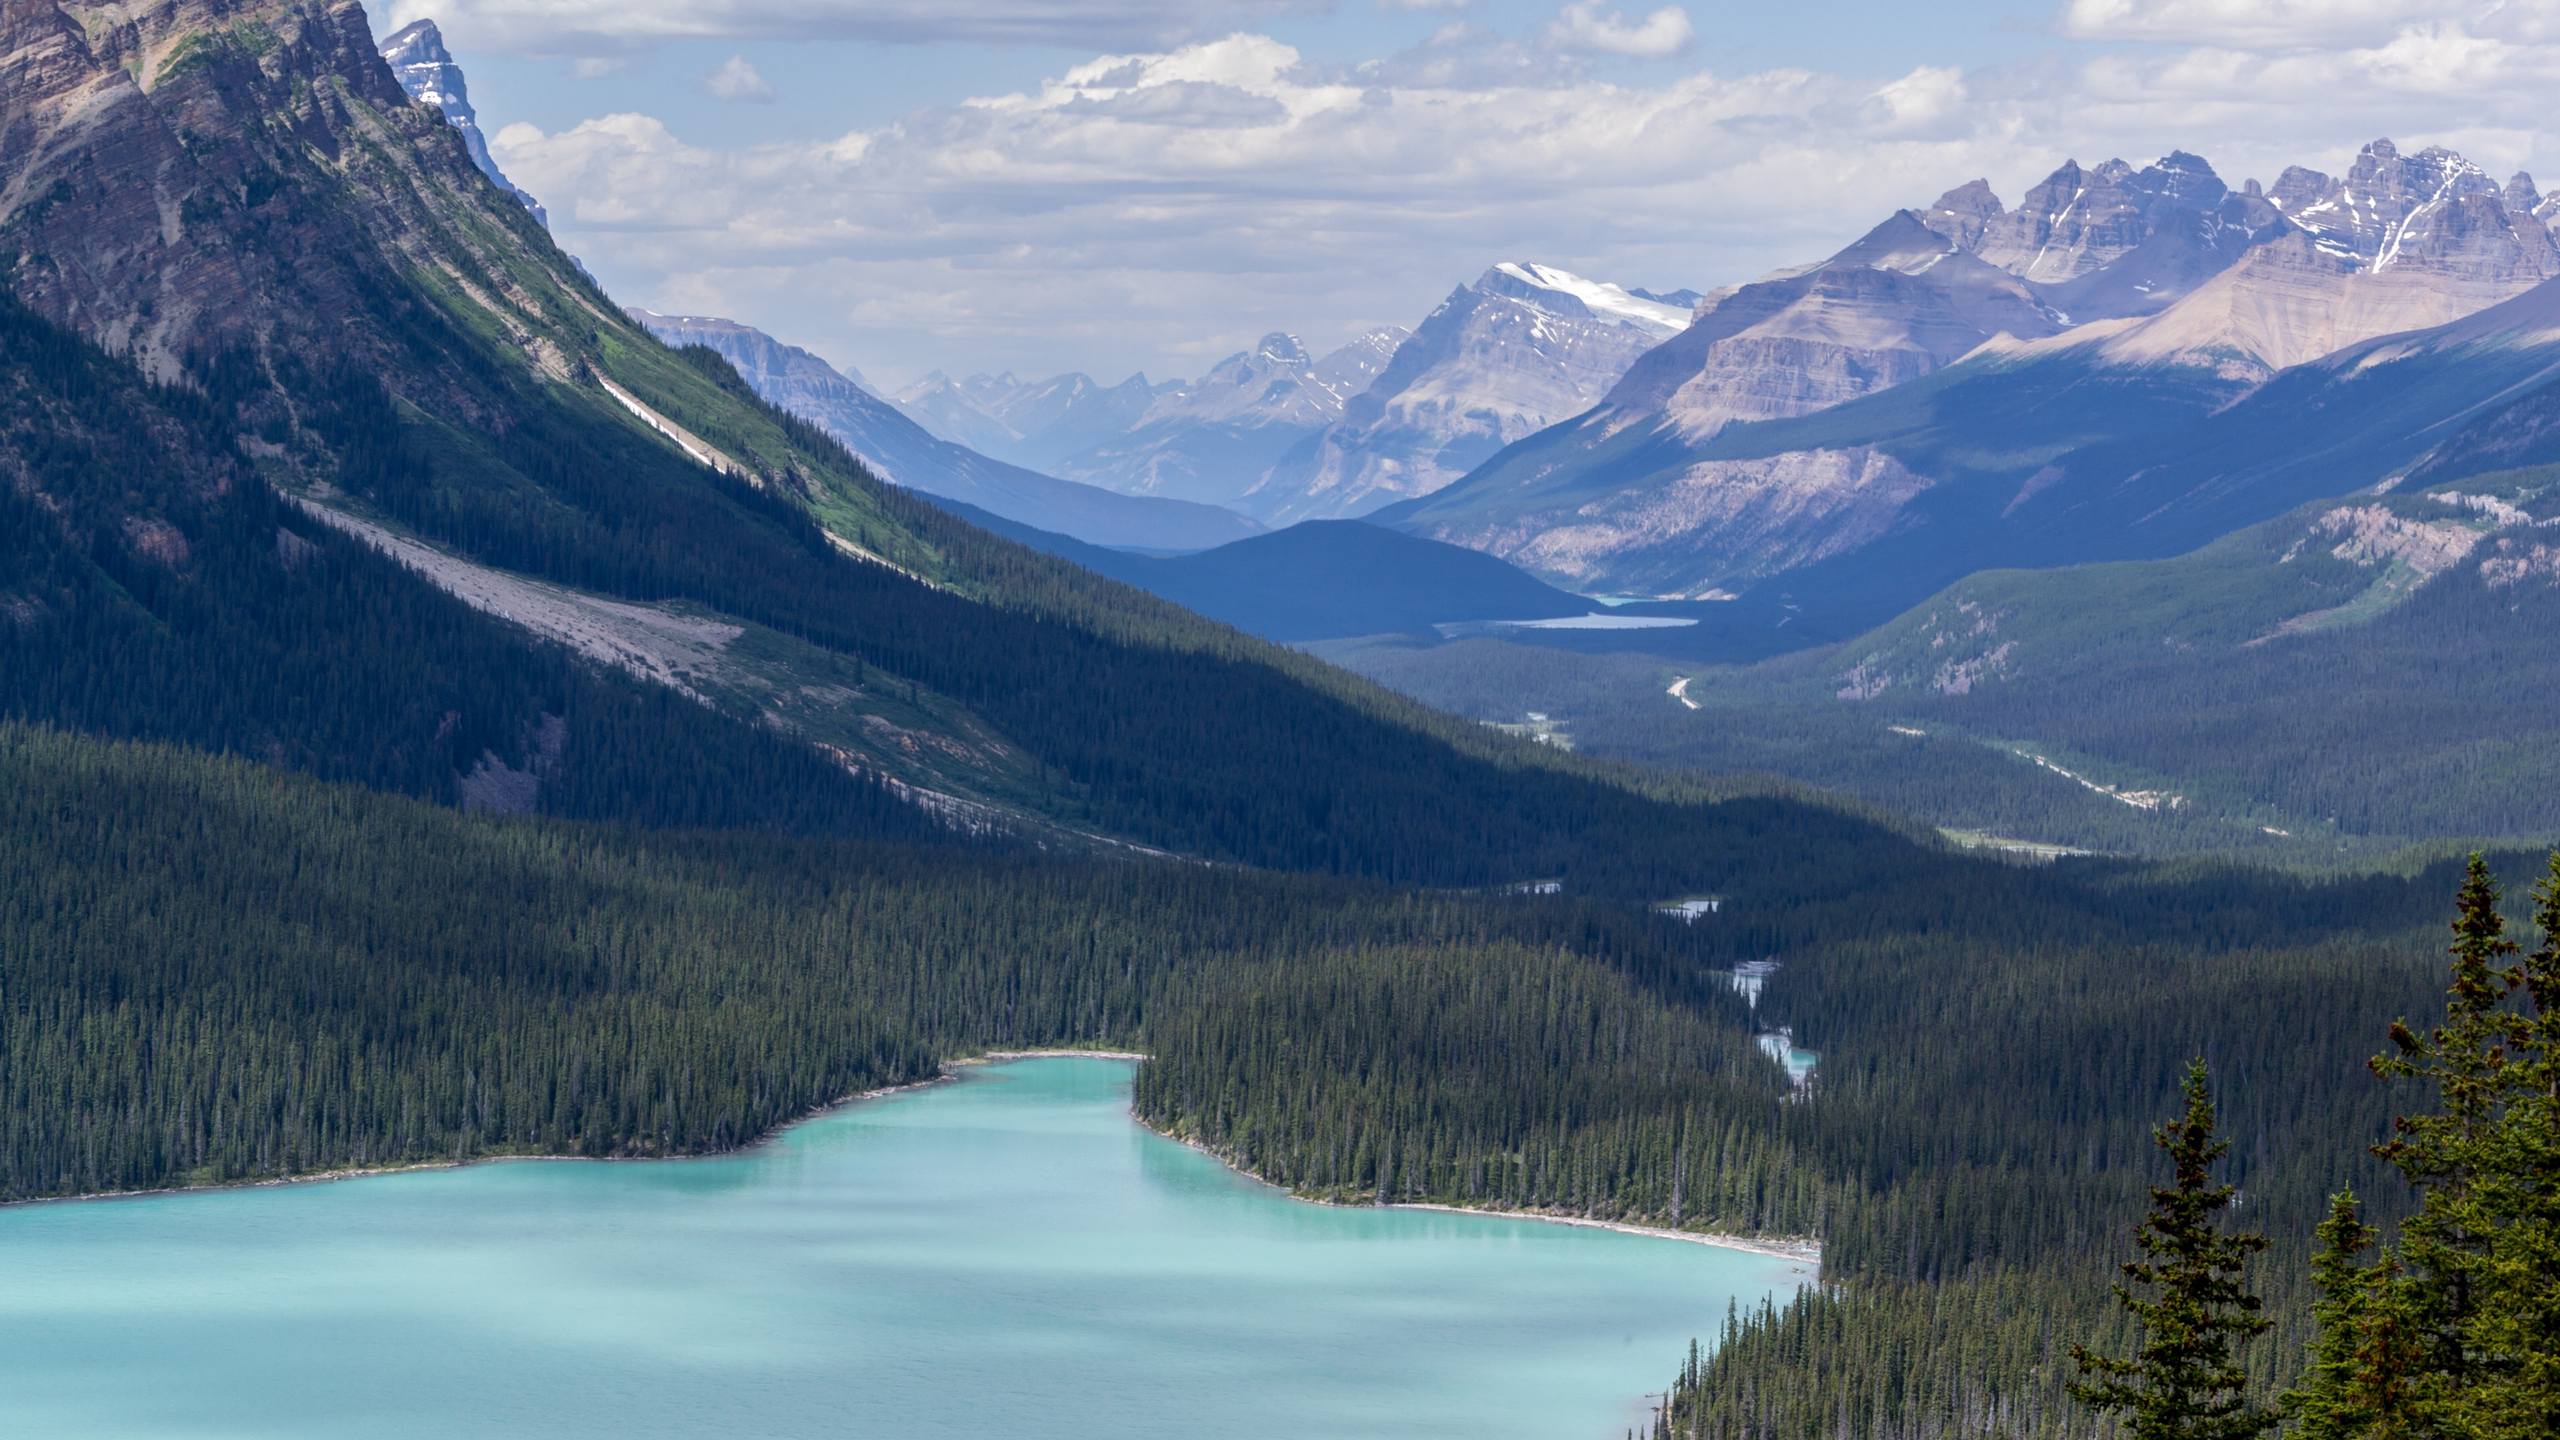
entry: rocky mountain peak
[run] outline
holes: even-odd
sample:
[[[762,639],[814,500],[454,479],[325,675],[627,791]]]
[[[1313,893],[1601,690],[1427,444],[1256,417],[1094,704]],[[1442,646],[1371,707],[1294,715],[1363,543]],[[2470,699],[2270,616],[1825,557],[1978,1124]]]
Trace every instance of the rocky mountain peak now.
[[[79,8],[10,0],[0,6],[0,53],[12,56],[0,102],[0,264],[23,300],[165,381],[179,377],[189,355],[239,342],[262,346],[282,330],[323,348],[348,344],[355,330],[316,319],[359,310],[377,249],[406,246],[428,223],[422,206],[297,206],[294,195],[362,173],[370,192],[398,189],[447,205],[459,184],[485,189],[457,136],[409,100],[377,53],[362,5],[351,0],[159,0]]]
[[[2454,151],[2436,145],[2406,155],[2387,137],[2365,145],[2343,180],[2303,167],[2288,167],[2269,195],[2288,221],[2313,237],[2321,250],[2362,268],[2380,268],[2444,249],[2448,238],[2508,230],[2517,215],[2539,224],[2533,213],[2541,199],[2536,192],[2529,203],[2510,204],[2487,172]],[[2528,250],[2547,247],[2549,237],[2514,236],[2514,243]]]
[[[1857,267],[1896,270],[1914,274],[1937,263],[1961,247],[1914,210],[1900,210],[1827,262],[1825,268]]]
[[[1922,214],[1924,224],[1959,247],[1970,250],[1978,246],[1988,222],[2007,209],[1986,180],[1978,178],[1943,194]]]
[[[1506,445],[1593,405],[1647,349],[1685,328],[1700,297],[1694,292],[1644,293],[1533,261],[1506,261],[1490,267],[1472,284],[1459,286],[1409,337],[1398,331],[1385,368],[1359,385],[1342,387],[1348,399],[1340,420],[1284,455],[1241,503],[1270,522],[1361,514],[1389,501],[1428,493],[1452,481]]]
[[[443,34],[433,19],[422,19],[403,28],[383,41],[379,52],[401,87],[414,102],[436,108],[463,135],[465,146],[475,166],[501,189],[516,197],[548,228],[547,212],[534,198],[512,183],[495,162],[469,97],[466,78],[447,46]]]
[[[2070,282],[2106,267],[2156,235],[2191,225],[2194,217],[2214,211],[2230,192],[2208,163],[2191,153],[2176,151],[2139,170],[2118,158],[2087,170],[2070,160],[2029,191],[2016,210],[1985,216],[1973,248],[1986,261],[2029,281],[2047,284]],[[1941,225],[1958,233],[1965,227]]]

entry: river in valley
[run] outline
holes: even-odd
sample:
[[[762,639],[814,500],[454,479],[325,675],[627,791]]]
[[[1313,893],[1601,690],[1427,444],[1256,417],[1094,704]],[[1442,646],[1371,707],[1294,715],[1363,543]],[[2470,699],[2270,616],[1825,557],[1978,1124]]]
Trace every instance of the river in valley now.
[[[658,1162],[510,1162],[345,1181],[0,1209],[0,1432],[49,1437],[769,1437],[1063,1437],[1067,1440],[1619,1437],[1673,1374],[1692,1336],[1713,1340],[1730,1301],[1792,1296],[1808,1267],[1744,1251],[1527,1220],[1302,1204],[1134,1124],[1128,1063],[1075,1057],[970,1067],[958,1081],[853,1104],[732,1157]]]

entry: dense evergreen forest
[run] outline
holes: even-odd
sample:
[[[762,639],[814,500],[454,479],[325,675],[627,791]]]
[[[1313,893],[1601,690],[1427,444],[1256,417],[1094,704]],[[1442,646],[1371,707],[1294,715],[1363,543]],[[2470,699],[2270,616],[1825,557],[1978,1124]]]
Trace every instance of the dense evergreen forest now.
[[[2208,1054],[2223,1077],[2248,1217],[2280,1237],[2264,1282],[2278,1326],[2250,1354],[2270,1387],[2292,1375],[2312,1296],[2285,1278],[2330,1189],[2385,1192],[2359,1148],[2388,1128],[2387,1102],[2360,1070],[2393,1015],[2423,1012],[2442,970],[2422,932],[2453,874],[2319,883],[2214,870],[2180,876],[1964,867],[1983,884],[1920,921],[1815,903],[1746,933],[1575,897],[1432,893],[1144,861],[1107,864],[946,847],[484,818],[236,761],[16,727],[0,733],[0,975],[8,976],[0,1192],[13,1198],[506,1153],[658,1154],[739,1144],[835,1096],[931,1074],[941,1058],[989,1047],[1096,1045],[1147,1048],[1137,1101],[1147,1118],[1312,1195],[1489,1204],[1824,1239],[1827,1289],[1735,1326],[1702,1368],[1700,1434],[1831,1434],[1845,1414],[1889,1434],[2087,1434],[2064,1398],[2057,1337],[2109,1332],[2104,1259],[2142,1209],[2149,1123],[2168,1102],[2182,1055]],[[1723,968],[1771,939],[1786,958],[1760,1005],[1823,1058],[1809,1099],[1760,1056]],[[2003,906],[2058,940],[2031,944],[1997,923]]]
[[[232,760],[12,727],[0,730],[0,857],[1,1196],[17,1198],[500,1153],[651,1154],[732,1146],[846,1093],[933,1074],[939,1058],[985,1047],[1142,1044],[1160,1029],[1196,1030],[1226,997],[1280,984],[1390,988],[1415,1009],[1416,1042],[1481,1052],[1508,1026],[1550,1014],[1564,1064],[1510,1124],[1538,1124],[1561,1084],[1601,1112],[1651,1101],[1611,1095],[1587,1063],[1593,1046],[1682,997],[1676,1086],[1702,1104],[1765,1113],[1784,1086],[1754,1051],[1734,997],[1698,981],[1693,931],[1640,910],[1553,898],[1429,895],[1188,865],[1084,862],[968,850],[477,818]],[[1497,982],[1516,1002],[1494,1016],[1466,997]],[[1399,1083],[1416,1095],[1441,1083],[1417,1069]]]
[[[815,1107],[988,1047],[1145,1048],[1136,1101],[1144,1119],[1314,1196],[1501,1205],[1823,1240],[1827,1286],[1731,1326],[1686,1368],[1666,1435],[2087,1435],[2061,1358],[2074,1340],[2126,1353],[2107,1282],[2153,1182],[2149,1132],[2196,1054],[2220,1077],[2239,1215],[2276,1239],[2253,1274],[2274,1325],[2245,1348],[2258,1394],[2290,1382],[2314,1341],[2311,1228],[2348,1184],[2386,1228],[2422,1211],[2363,1148],[2389,1131],[2393,1104],[2362,1069],[2396,1015],[2426,1013],[2443,985],[2432,925],[2462,878],[2449,868],[2331,878],[2099,861],[2026,869],[1949,854],[1901,823],[1782,792],[1647,775],[1503,739],[977,530],[876,479],[822,434],[764,404],[716,357],[659,347],[471,167],[449,125],[400,99],[369,51],[279,50],[252,24],[207,34],[142,92],[42,159],[101,167],[0,227],[12,288],[55,320],[0,302],[0,1200],[510,1154],[661,1155],[740,1145]],[[954,829],[768,711],[639,681],[528,637],[315,519],[309,505],[379,524],[474,564],[602,602],[663,607],[824,657],[827,689],[1007,754],[1021,824]],[[80,265],[69,247],[125,239],[208,297],[181,385],[157,385],[53,323],[150,307],[111,288],[153,268]],[[184,235],[153,253],[107,182],[134,155],[184,200]],[[1794,1089],[1753,1040],[1770,1023],[1822,1055],[1811,1089]],[[636,402],[727,457],[702,465],[629,411]],[[1738,962],[1775,959],[1756,1015],[1726,979]],[[1727,904],[1692,926],[1652,906],[1703,892]],[[2493,755],[2465,783],[2525,774]]]

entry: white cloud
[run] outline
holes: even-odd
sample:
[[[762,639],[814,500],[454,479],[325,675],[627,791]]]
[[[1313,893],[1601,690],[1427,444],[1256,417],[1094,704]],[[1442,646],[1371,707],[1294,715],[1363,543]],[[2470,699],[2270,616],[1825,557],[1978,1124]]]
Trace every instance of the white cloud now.
[[[1603,10],[1600,0],[1572,0],[1547,29],[1548,44],[1570,53],[1601,54],[1641,58],[1666,58],[1687,49],[1695,35],[1686,9],[1676,5],[1665,6],[1632,23],[1619,12]]]
[[[2331,45],[2094,45],[1985,69],[1923,64],[1890,81],[1788,68],[1730,75],[1692,67],[1633,83],[1550,47],[1455,22],[1410,52],[1325,63],[1253,32],[1163,48],[1116,48],[1021,89],[913,112],[892,122],[807,142],[722,148],[694,143],[647,114],[612,114],[553,131],[511,125],[492,141],[507,172],[548,204],[562,236],[624,299],[662,309],[730,313],[880,374],[939,369],[1192,373],[1273,328],[1337,342],[1379,322],[1413,323],[1454,285],[1500,259],[1531,258],[1647,288],[1710,287],[1830,253],[1890,213],[1981,174],[2010,200],[2065,158],[2147,160],[2175,147],[2204,153],[2233,184],[2298,162],[2338,171],[2369,138],[2452,145],[2501,173],[2547,155],[2543,98],[2560,79],[2560,49],[2478,23],[2434,19]]]
[[[2410,27],[2438,23],[2460,24],[2522,39],[2551,38],[2560,0],[2068,0],[2062,18],[2064,32],[2085,39],[2149,41],[2256,49],[2303,49],[2329,45],[2378,43]]]
[[[756,103],[772,103],[777,99],[776,92],[752,64],[742,55],[732,55],[720,66],[703,79],[704,89],[715,98],[733,102]]]
[[[1923,66],[1876,90],[1870,98],[1872,114],[1880,125],[1901,134],[1941,125],[1959,116],[1969,96],[1963,74],[1959,69]]]
[[[1165,44],[1296,9],[1321,8],[1328,0],[962,0],[394,0],[385,31],[421,18],[435,18],[450,35],[467,36],[477,50],[573,55],[687,40],[784,39],[803,41],[854,39],[907,43],[1012,43],[1085,46]]]

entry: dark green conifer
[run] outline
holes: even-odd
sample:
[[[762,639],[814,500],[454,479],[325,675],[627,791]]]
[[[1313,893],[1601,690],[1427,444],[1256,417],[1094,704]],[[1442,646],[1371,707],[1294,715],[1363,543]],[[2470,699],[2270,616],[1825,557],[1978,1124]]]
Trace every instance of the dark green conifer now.
[[[2241,1276],[2249,1258],[2267,1246],[2263,1235],[2223,1232],[2218,1217],[2234,1202],[2235,1186],[2214,1183],[2213,1166],[2231,1147],[2217,1136],[2209,1073],[2200,1057],[2190,1065],[2183,1082],[2185,1112],[2155,1131],[2155,1143],[2172,1161],[2173,1183],[2153,1190],[2153,1211],[2136,1238],[2142,1258],[2124,1264],[2116,1295],[2140,1334],[2132,1356],[2107,1356],[2077,1344],[2070,1351],[2084,1378],[2070,1388],[2074,1398],[2099,1413],[2121,1415],[2133,1440],[2250,1440],[2274,1427],[2274,1414],[2249,1400],[2247,1378],[2234,1346],[2271,1328]]]
[[[2425,1354],[2418,1380],[2420,1412],[2441,1418],[2473,1380],[2472,1330],[2480,1317],[2484,1267],[2494,1222],[2481,1181],[2492,1158],[2492,1138],[2501,1114],[2513,1017],[2500,1003],[2523,978],[2511,961],[2521,947],[2505,933],[2498,886],[2480,855],[2472,855],[2458,899],[2445,1018],[2422,1035],[2400,1021],[2389,1032],[2394,1049],[2371,1063],[2382,1078],[2420,1080],[2435,1089],[2436,1110],[2395,1116],[2392,1138],[2375,1151],[2398,1168],[2419,1195],[2419,1208],[2402,1226],[2398,1251],[2407,1269],[2408,1298],[2425,1338]]]

